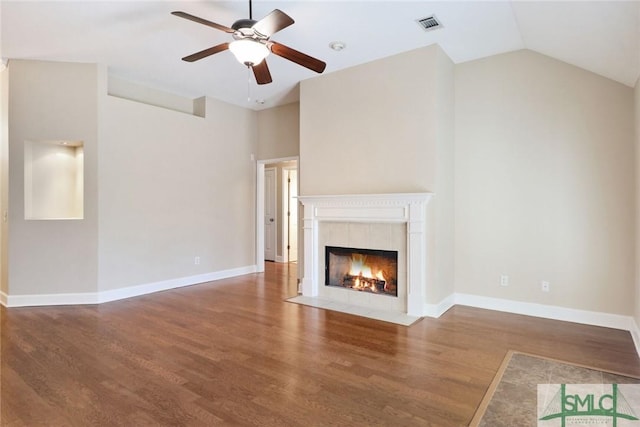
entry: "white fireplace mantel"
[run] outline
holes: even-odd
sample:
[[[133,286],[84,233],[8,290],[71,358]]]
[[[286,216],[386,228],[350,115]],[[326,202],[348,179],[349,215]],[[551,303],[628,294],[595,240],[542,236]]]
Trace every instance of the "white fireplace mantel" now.
[[[423,316],[424,312],[427,283],[426,267],[427,253],[426,206],[434,193],[394,193],[388,194],[327,195],[309,196],[299,196],[298,198],[304,207],[304,270],[302,282],[302,296],[318,297],[319,285],[319,258],[318,235],[318,223],[324,221],[357,222],[379,223],[383,222],[406,223],[407,237],[407,294],[407,314],[413,316]]]

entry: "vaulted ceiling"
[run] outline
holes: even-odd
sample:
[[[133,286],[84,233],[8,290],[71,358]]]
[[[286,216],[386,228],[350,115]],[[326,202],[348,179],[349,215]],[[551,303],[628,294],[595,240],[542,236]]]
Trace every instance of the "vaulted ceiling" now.
[[[253,18],[259,19],[277,8],[291,16],[296,23],[273,35],[272,39],[327,62],[326,73],[436,43],[457,63],[527,48],[634,87],[640,72],[640,1],[441,1],[281,1],[253,0]],[[229,27],[237,19],[248,17],[249,1],[94,1],[21,1],[0,0],[0,56],[6,60],[11,58],[99,63],[107,65],[112,75],[188,97],[208,96],[255,110],[297,100],[299,81],[316,76],[314,72],[272,54],[267,59],[274,83],[258,86],[247,68],[236,61],[231,52],[223,52],[192,63],[181,61],[184,56],[230,40],[230,34],[171,15],[171,11],[180,10]],[[443,26],[439,30],[426,31],[415,21],[434,14]],[[332,41],[342,41],[347,47],[339,52],[328,48]]]

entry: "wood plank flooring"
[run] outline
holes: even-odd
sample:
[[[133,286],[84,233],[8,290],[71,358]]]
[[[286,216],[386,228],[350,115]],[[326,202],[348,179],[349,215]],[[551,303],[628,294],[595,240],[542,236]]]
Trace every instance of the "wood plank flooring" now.
[[[255,426],[465,426],[469,422],[508,350],[512,349],[640,376],[640,365],[629,332],[456,306],[439,319],[425,318],[409,328],[285,302],[296,289],[295,265],[267,263],[267,273],[245,276],[94,306],[1,309],[1,426],[203,426],[230,425]]]

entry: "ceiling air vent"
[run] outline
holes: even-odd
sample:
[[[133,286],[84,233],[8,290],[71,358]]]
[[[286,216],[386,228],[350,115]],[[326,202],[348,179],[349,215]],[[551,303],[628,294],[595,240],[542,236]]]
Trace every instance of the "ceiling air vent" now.
[[[420,19],[418,19],[417,22],[425,31],[429,31],[434,30],[440,28],[442,28],[442,24],[438,21],[434,14],[430,16]]]

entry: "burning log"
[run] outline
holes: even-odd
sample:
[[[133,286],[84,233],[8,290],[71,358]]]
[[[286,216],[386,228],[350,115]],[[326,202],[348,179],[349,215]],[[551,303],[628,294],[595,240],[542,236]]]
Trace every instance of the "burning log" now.
[[[343,286],[359,290],[368,290],[372,292],[381,293],[385,292],[385,287],[386,281],[375,278],[364,277],[361,275],[354,275],[346,274],[343,279]]]

